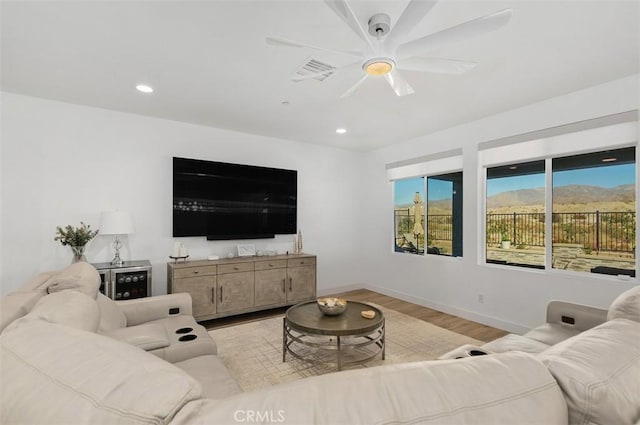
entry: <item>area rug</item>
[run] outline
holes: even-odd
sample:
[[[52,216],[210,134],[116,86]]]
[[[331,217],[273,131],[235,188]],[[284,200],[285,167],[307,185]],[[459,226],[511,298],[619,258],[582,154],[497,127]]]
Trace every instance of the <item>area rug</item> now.
[[[282,361],[282,316],[208,331],[217,343],[219,356],[242,389],[246,391],[336,371],[335,365],[314,365],[287,355],[286,363]],[[348,368],[377,366],[387,364],[435,359],[448,351],[465,344],[482,345],[482,342],[439,327],[388,308],[377,307],[383,311],[386,319],[386,360],[381,360],[380,354],[365,364]]]

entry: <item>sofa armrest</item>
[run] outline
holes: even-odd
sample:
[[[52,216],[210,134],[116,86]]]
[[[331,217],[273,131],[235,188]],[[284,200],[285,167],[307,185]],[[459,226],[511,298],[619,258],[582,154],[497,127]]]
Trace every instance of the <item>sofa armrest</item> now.
[[[130,300],[116,301],[117,305],[123,312],[127,319],[127,326],[133,326],[177,315],[192,315],[192,299],[189,293],[176,293],[172,294],[149,297]]]
[[[553,323],[571,327],[577,330],[582,331],[590,329],[607,321],[607,310],[590,306],[559,301],[551,301],[547,307],[547,323]]]

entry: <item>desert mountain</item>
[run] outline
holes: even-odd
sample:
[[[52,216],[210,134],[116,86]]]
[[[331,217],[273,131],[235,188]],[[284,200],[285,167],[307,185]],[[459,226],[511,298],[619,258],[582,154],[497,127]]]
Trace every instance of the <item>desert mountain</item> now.
[[[584,204],[600,202],[612,202],[633,203],[635,199],[635,184],[626,184],[610,188],[587,185],[570,185],[557,187],[554,191],[554,202],[558,204]],[[544,205],[544,188],[524,189],[504,192],[491,196],[487,198],[487,209],[493,209],[507,207]],[[451,200],[444,200],[431,201],[430,207],[434,209],[450,210],[451,206]],[[408,204],[397,208],[408,208],[413,207],[413,204]]]
[[[561,204],[582,204],[598,202],[633,202],[635,198],[635,185],[631,184],[627,184],[609,188],[587,185],[573,185],[561,186],[554,189],[553,197],[554,203]],[[535,188],[533,189],[524,189],[500,193],[487,198],[487,208],[495,208],[513,206],[540,205],[544,204],[544,188]]]

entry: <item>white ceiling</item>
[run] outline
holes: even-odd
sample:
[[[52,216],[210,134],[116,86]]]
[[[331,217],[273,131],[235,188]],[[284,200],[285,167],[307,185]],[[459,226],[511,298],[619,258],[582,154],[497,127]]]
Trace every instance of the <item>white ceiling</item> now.
[[[382,78],[369,78],[351,98],[338,97],[359,79],[359,72],[339,72],[322,82],[311,80],[294,83],[288,79],[310,56],[337,66],[350,62],[351,58],[307,49],[269,46],[264,41],[266,36],[277,36],[333,49],[362,50],[363,42],[321,1],[233,1],[67,1],[2,1],[2,91],[6,91],[286,139],[364,151],[408,140],[425,134],[639,72],[640,32],[640,4],[636,1],[440,1],[410,34],[412,39],[506,8],[513,8],[513,20],[500,30],[428,52],[430,56],[474,61],[480,64],[468,73],[459,76],[402,72],[417,93],[398,98]],[[364,28],[373,13],[386,12],[394,23],[408,1],[355,1],[350,2]],[[152,95],[139,94],[134,87],[144,81],[156,89]],[[347,135],[334,134],[337,127],[347,128]]]

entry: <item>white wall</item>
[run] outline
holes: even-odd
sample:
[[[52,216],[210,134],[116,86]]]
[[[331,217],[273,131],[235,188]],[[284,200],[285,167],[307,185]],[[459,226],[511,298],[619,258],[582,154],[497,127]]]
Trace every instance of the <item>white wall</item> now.
[[[545,305],[552,299],[570,300],[605,307],[621,292],[637,282],[624,282],[611,277],[517,269],[485,265],[480,257],[482,238],[479,232],[480,221],[477,145],[483,142],[631,110],[638,109],[639,74],[626,78],[462,125],[369,153],[365,156],[368,214],[359,233],[366,235],[367,255],[362,257],[363,269],[372,271],[365,277],[369,288],[443,311],[514,331],[521,332],[544,321]],[[461,148],[463,153],[464,193],[464,257],[460,259],[427,255],[423,257],[393,252],[393,213],[392,186],[387,177],[385,164]],[[478,294],[484,294],[484,304],[478,301]]]
[[[275,139],[18,95],[3,93],[1,161],[1,194],[2,216],[0,222],[1,241],[0,270],[2,293],[7,293],[38,272],[60,268],[70,264],[71,251],[54,240],[56,226],[84,222],[97,229],[101,210],[118,209],[130,211],[134,217],[137,232],[125,238],[124,260],[150,259],[153,266],[153,294],[166,294],[166,263],[171,250],[172,156],[178,156],[298,170],[298,224],[303,233],[304,251],[318,255],[318,291],[323,292],[348,285],[362,286],[361,274],[348,261],[362,237],[353,226],[354,218],[362,214],[359,199],[363,184],[358,166],[361,155],[337,149]],[[188,247],[192,259],[205,258],[211,254],[225,256],[239,241],[208,242],[203,238],[180,238]],[[110,261],[113,256],[111,247],[112,237],[98,236],[88,246],[86,256],[90,262]],[[275,239],[245,241],[256,244],[257,249],[275,249],[281,252],[292,249],[292,236],[280,236]]]
[[[299,225],[303,232],[305,251],[318,255],[319,292],[365,287],[505,329],[522,331],[543,321],[545,304],[551,299],[569,300],[606,307],[615,296],[637,282],[623,282],[607,276],[576,275],[485,266],[479,256],[477,158],[478,143],[638,108],[639,74],[432,134],[402,144],[363,154],[193,125],[10,94],[3,95],[1,161],[0,270],[2,293],[8,292],[39,271],[65,267],[72,257],[68,249],[53,241],[56,225],[77,224],[82,220],[97,228],[100,210],[118,208],[133,211],[138,230],[125,241],[124,258],[152,260],[154,268],[154,295],[166,292],[165,264],[171,247],[171,156],[180,156],[297,169],[299,173]],[[464,258],[422,257],[392,253],[393,223],[391,185],[387,178],[385,164],[459,148],[463,151],[465,187],[464,198]],[[201,238],[184,238],[192,256],[203,258],[210,254],[225,255],[237,242],[208,242]],[[111,260],[110,237],[97,237],[86,252],[90,262]],[[291,237],[280,237],[274,240],[252,241],[260,249],[289,250]],[[484,303],[478,303],[479,294],[484,294]]]

